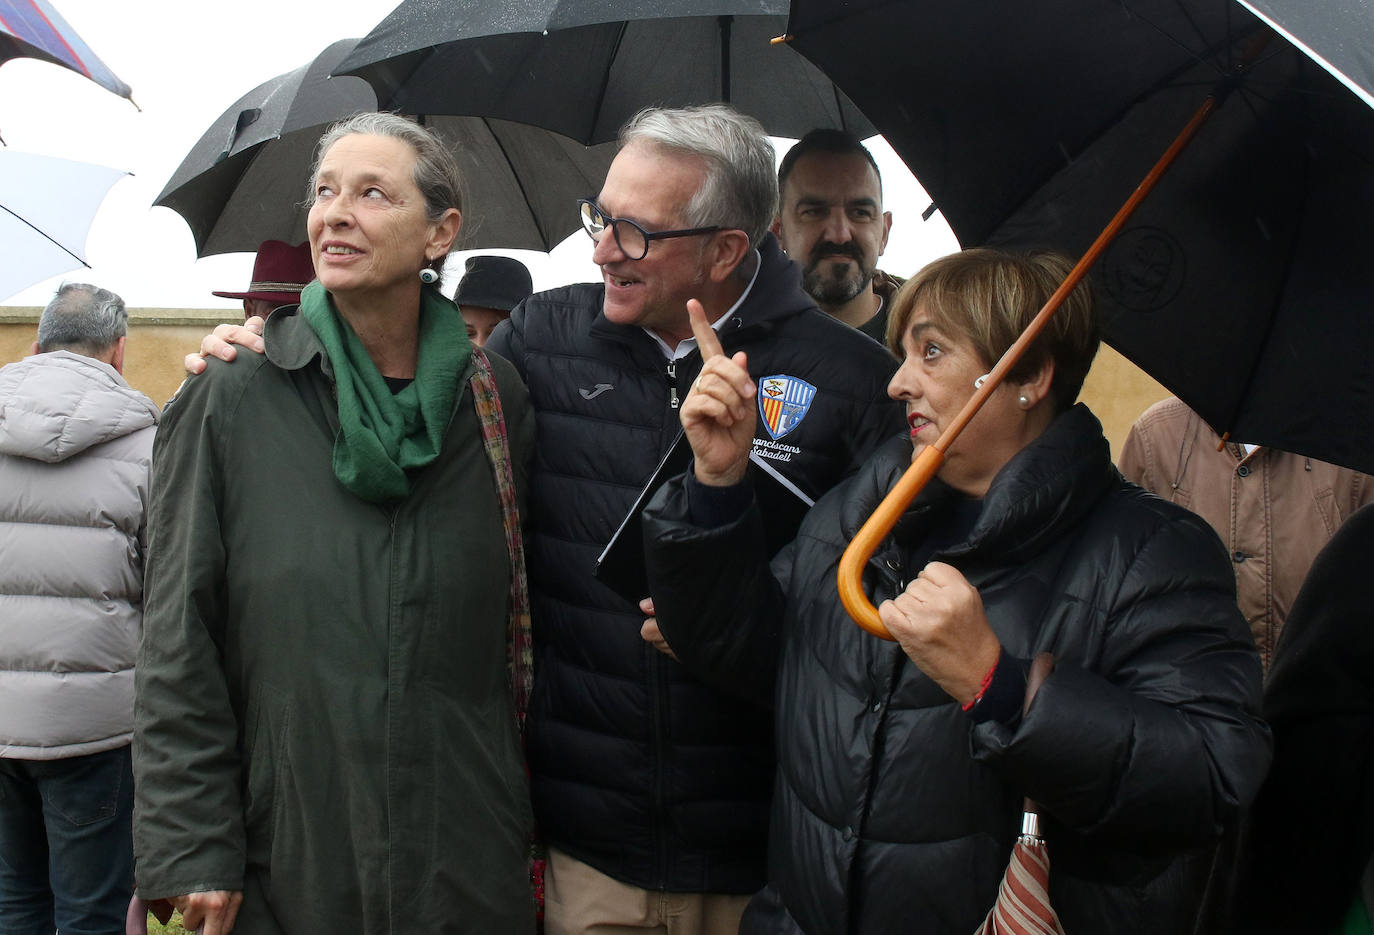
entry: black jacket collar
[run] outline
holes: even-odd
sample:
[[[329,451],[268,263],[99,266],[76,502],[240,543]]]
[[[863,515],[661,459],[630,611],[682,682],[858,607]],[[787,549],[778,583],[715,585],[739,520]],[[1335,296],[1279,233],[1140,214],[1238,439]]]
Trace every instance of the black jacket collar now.
[[[1115,480],[1116,471],[1099,421],[1084,404],[1079,404],[1057,417],[1043,434],[1017,453],[996,475],[984,499],[982,514],[966,542],[946,551],[951,557],[973,553],[996,555],[1000,561],[1013,561],[1035,554],[1077,524]],[[910,464],[911,445],[904,434],[885,444],[856,476],[841,508],[841,527],[850,539]],[[939,519],[957,493],[936,478],[920,493],[893,531],[897,540],[921,534]]]

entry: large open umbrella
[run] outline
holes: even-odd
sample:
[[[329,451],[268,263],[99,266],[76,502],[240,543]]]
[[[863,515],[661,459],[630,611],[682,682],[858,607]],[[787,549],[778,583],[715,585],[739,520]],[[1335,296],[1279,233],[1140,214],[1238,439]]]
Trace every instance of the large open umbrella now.
[[[256,250],[261,240],[276,239],[294,243],[305,239],[306,187],[317,140],[328,122],[377,107],[375,95],[361,78],[328,76],[358,41],[350,38],[334,43],[307,65],[258,86],[225,111],[202,137],[174,173],[155,203],[178,211],[192,229],[199,255]],[[596,192],[614,155],[612,146],[588,147],[538,127],[475,117],[437,117],[422,120],[453,146],[465,184],[464,222],[460,247],[550,249],[580,227],[574,199]]]
[[[90,223],[113,184],[129,173],[102,166],[0,149],[0,243],[6,245],[0,263],[0,299],[8,298],[36,282],[86,264],[84,246]]]
[[[1350,89],[1361,84],[1334,64],[1350,57],[1367,65],[1374,42],[1374,2],[1257,1],[1271,23],[1301,22],[1301,46],[1278,35],[1258,49],[1267,28],[1238,0],[1054,0],[1037,5],[1032,17],[1017,0],[984,0],[970,4],[898,3],[881,0],[793,0],[792,44],[817,62],[862,107],[924,185],[964,246],[1043,244],[1080,256],[1211,91],[1217,91],[1218,108],[1103,255],[1092,276],[1107,340],[1198,411],[1217,432],[1374,472],[1374,304],[1361,269],[1374,252],[1374,230],[1358,207],[1374,203],[1374,110]],[[1329,35],[1340,39],[1330,55],[1316,45]]]
[[[1374,231],[1352,208],[1374,199],[1374,113],[1330,56],[1314,48],[1313,8],[1304,7],[1307,41],[1294,42],[1272,32],[1294,0],[1265,0],[1266,22],[1237,0],[1054,0],[1024,18],[1014,0],[985,0],[976,4],[902,4],[875,0],[794,0],[791,26],[795,43],[856,98],[926,186],[963,244],[1052,245],[1074,255],[1101,256],[1092,276],[1108,340],[1191,405],[1220,433],[1374,471],[1374,342],[1368,291],[1357,271],[1374,246]],[[852,573],[902,500],[892,496],[880,521],[866,525],[842,565],[841,590],[857,619],[880,636],[883,629]],[[1367,0],[1322,6],[1343,40],[1369,47],[1374,31]],[[921,470],[928,472],[974,410],[971,406],[932,449]],[[1100,238],[1101,228],[1127,198],[1138,210],[1114,218],[1115,242]],[[1131,192],[1146,176],[1160,185],[1141,201]],[[915,469],[900,486],[903,497],[918,490]],[[861,65],[850,52],[860,39],[870,44]]]
[[[760,120],[771,135],[798,137],[817,126],[848,128],[865,138],[874,132],[870,123],[815,67],[791,50],[770,48],[766,42],[786,25],[787,0],[506,0],[461,0],[440,4],[425,0],[405,0],[365,38],[335,73],[360,75],[372,83],[383,106],[420,114],[463,114],[510,119],[542,126],[589,144],[613,140],[623,122],[648,105],[675,106],[723,101]]]
[[[0,0],[0,63],[16,57],[31,57],[65,67],[83,75],[114,93],[132,101],[132,90],[101,61],[47,0]]]

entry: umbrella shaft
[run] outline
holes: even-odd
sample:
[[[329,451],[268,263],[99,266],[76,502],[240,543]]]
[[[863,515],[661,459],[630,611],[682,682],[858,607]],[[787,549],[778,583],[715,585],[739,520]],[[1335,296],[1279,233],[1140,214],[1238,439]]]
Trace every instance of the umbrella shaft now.
[[[730,44],[732,32],[733,16],[729,15],[723,15],[718,17],[720,36],[720,44],[721,101],[725,103],[731,103],[731,53]]]
[[[1141,203],[1215,110],[1221,93],[1219,89],[1209,95],[1183,129],[1080,259],[1029,325],[986,376],[979,381],[973,394],[952,422],[931,446],[941,458],[1043,330],[1062,303],[1083,278]],[[891,531],[897,520],[934,473],[921,471],[919,463],[914,463],[861,528],[847,548],[841,560],[839,593],[846,610],[866,631],[885,639],[893,639],[878,618],[877,612],[862,590],[861,573],[877,546]],[[917,481],[913,475],[926,474]]]

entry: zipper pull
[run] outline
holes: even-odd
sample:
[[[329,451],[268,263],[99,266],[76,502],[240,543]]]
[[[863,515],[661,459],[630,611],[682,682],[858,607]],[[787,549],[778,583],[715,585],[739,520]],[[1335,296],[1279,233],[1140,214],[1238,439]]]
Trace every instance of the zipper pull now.
[[[676,360],[667,362],[666,371],[669,383],[669,395],[670,409],[677,410],[679,406],[679,400],[676,381]]]

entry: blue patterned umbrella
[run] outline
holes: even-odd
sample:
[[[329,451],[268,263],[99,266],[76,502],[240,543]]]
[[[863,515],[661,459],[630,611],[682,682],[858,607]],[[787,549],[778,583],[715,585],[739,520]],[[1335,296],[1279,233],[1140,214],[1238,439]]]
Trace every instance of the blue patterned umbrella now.
[[[30,57],[60,65],[81,74],[117,95],[133,101],[130,87],[116,76],[94,53],[84,41],[46,0],[0,0],[0,63],[16,57]]]

